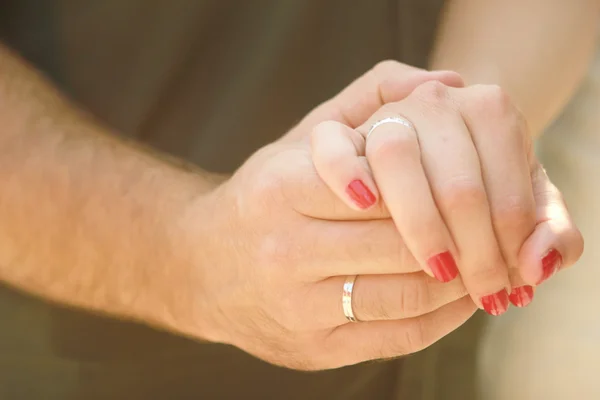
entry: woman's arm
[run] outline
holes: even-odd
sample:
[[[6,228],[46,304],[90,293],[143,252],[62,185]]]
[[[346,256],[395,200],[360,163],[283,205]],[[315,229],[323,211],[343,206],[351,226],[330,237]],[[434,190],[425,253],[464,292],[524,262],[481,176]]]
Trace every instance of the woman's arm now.
[[[461,73],[467,84],[486,83],[498,84],[509,93],[515,102],[523,111],[528,121],[533,135],[537,137],[556,116],[570,98],[586,71],[595,47],[596,35],[600,19],[600,0],[453,0],[448,2],[431,62],[432,69],[450,69]]]

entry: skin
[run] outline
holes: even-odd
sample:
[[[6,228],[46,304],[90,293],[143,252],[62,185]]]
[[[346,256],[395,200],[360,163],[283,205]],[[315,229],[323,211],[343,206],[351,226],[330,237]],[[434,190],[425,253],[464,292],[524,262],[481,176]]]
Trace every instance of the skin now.
[[[363,221],[363,214],[349,210],[330,191],[314,170],[307,138],[314,123],[333,118],[361,123],[382,106],[380,92],[385,102],[400,100],[426,80],[439,80],[451,86],[463,85],[458,74],[445,72],[430,73],[391,62],[378,65],[331,100],[318,107],[281,140],[259,151],[227,181],[119,140],[62,98],[47,82],[4,47],[0,52],[0,118],[4,123],[0,134],[1,184],[0,191],[0,279],[17,288],[52,301],[141,322],[200,340],[233,344],[272,363],[300,369],[325,369],[376,358],[397,356],[422,349],[461,325],[475,310],[461,283],[442,285],[422,272],[390,220]],[[341,280],[348,273],[379,275],[379,279],[365,280],[357,309],[358,314],[378,316],[380,320],[362,324],[347,325],[339,308]],[[353,350],[355,341],[363,342],[360,353]]]
[[[541,270],[542,258],[553,248],[563,255],[563,266],[570,265],[579,258],[582,250],[581,236],[570,219],[555,219],[552,215],[556,207],[563,208],[562,216],[568,216],[559,192],[551,183],[533,154],[530,137],[521,114],[498,86],[482,85],[465,88],[450,88],[438,82],[428,82],[419,86],[403,101],[386,104],[365,123],[354,129],[339,123],[329,122],[318,125],[312,135],[313,159],[319,175],[348,206],[360,209],[345,189],[350,182],[361,180],[385,203],[404,241],[424,270],[428,269],[427,259],[435,255],[449,251],[456,259],[461,277],[475,304],[496,315],[505,312],[506,308],[488,310],[483,303],[487,297],[502,291],[506,304],[508,295],[504,290],[511,287],[509,265],[517,266],[526,284],[534,285],[542,280]],[[374,123],[389,117],[404,118],[411,122],[410,126],[388,123],[375,128],[367,139]]]

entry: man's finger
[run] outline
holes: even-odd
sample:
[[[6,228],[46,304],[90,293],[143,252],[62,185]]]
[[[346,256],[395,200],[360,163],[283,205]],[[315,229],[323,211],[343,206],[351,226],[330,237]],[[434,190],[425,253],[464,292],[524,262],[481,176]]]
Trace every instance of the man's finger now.
[[[361,275],[356,278],[353,289],[352,300],[352,307],[355,317],[362,322],[382,320],[392,320],[412,318],[429,313],[461,298],[468,294],[462,282],[458,280],[445,284],[438,281],[421,272],[406,274],[380,275]],[[343,312],[341,301],[341,293],[346,277],[339,276],[330,278],[318,283],[315,289],[311,292],[314,296],[306,299],[306,310],[313,316],[318,315],[329,323],[328,327],[343,325],[349,323]]]
[[[285,249],[289,257],[298,261],[299,269],[306,280],[318,281],[332,276],[398,274],[421,271],[421,267],[407,248],[391,219],[367,221],[330,221],[314,220],[306,224],[306,228],[296,234],[312,238],[311,248],[295,248]],[[276,231],[275,235],[282,235]]]
[[[400,320],[351,323],[339,327],[329,334],[326,341],[327,349],[331,349],[327,355],[338,365],[349,365],[367,360],[384,359],[410,354],[421,350],[429,346],[458,328],[472,316],[476,308],[470,297],[466,296],[430,313],[414,318]]]

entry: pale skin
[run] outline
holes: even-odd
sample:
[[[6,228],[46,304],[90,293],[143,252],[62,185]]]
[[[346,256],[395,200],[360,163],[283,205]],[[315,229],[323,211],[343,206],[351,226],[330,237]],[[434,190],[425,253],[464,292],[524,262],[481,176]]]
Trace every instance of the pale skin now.
[[[532,136],[537,137],[562,109],[571,97],[588,68],[589,63],[594,52],[600,18],[600,1],[596,0],[448,0],[438,33],[438,39],[431,60],[431,69],[449,69],[459,72],[467,84],[496,84],[502,87],[520,109],[527,120]]]
[[[313,158],[318,173],[334,192],[350,207],[367,211],[377,205],[377,197],[383,200],[407,246],[426,272],[443,282],[450,281],[460,275],[475,304],[495,316],[507,311],[510,290],[518,285],[538,285],[563,266],[572,264],[581,254],[581,238],[570,219],[555,219],[555,206],[564,207],[560,194],[550,182],[533,153],[531,139],[522,115],[498,86],[481,85],[464,88],[450,88],[434,80],[420,86],[403,101],[386,104],[365,123],[353,129],[343,124],[332,122],[321,123],[313,130],[312,143]],[[349,184],[358,182],[367,186],[373,195],[371,204],[362,204],[348,191]],[[549,253],[553,261],[557,251],[562,257],[562,263],[553,265],[550,274],[540,268]],[[441,253],[451,260],[452,273],[435,268]],[[388,123],[372,129],[373,124],[386,118],[405,118],[409,124]],[[511,276],[509,265],[520,274]]]
[[[2,50],[0,65],[1,116],[4,126],[0,135],[3,183],[0,192],[0,243],[0,279],[47,299],[139,321],[204,340],[231,343],[270,362],[303,369],[321,369],[413,352],[429,345],[462,324],[475,309],[460,281],[442,284],[427,276],[401,239],[393,223],[386,219],[364,221],[365,213],[347,208],[315,173],[307,139],[317,123],[332,119],[358,128],[384,105],[401,100],[425,81],[436,80],[451,88],[463,85],[457,74],[439,72],[429,74],[396,64],[382,64],[349,87],[345,92],[313,111],[281,141],[260,151],[224,184],[203,173],[173,165],[112,138],[108,131],[80,115],[56,96],[55,92],[13,56]],[[356,314],[371,321],[347,326],[340,309],[340,290],[344,274],[366,275],[356,307]],[[564,244],[565,265],[577,258],[581,247],[580,237],[578,244]],[[562,205],[555,209],[564,222],[570,220]]]

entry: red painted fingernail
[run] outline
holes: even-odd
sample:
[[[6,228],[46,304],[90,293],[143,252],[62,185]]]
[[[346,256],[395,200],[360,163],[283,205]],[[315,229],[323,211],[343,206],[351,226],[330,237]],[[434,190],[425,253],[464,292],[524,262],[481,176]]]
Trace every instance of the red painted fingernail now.
[[[541,264],[542,268],[542,275],[537,284],[540,284],[548,279],[556,273],[560,268],[562,264],[562,257],[560,253],[555,249],[550,249],[545,256],[543,256]]]
[[[357,205],[362,209],[366,209],[374,205],[377,200],[375,196],[364,183],[360,180],[354,180],[346,187],[346,192]]]
[[[448,282],[454,279],[458,274],[458,269],[454,259],[452,255],[448,250],[446,252],[438,254],[428,259],[427,263],[431,271],[436,279],[442,282]]]
[[[496,293],[481,297],[481,302],[484,310],[489,314],[494,316],[498,316],[506,312],[508,308],[509,302],[509,297],[507,291],[504,289]]]
[[[527,286],[518,287],[513,289],[509,296],[509,299],[512,304],[518,307],[525,307],[530,304],[533,299],[534,294],[533,287],[526,285]]]

